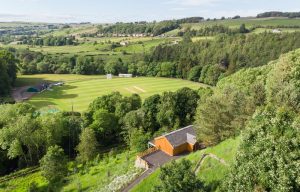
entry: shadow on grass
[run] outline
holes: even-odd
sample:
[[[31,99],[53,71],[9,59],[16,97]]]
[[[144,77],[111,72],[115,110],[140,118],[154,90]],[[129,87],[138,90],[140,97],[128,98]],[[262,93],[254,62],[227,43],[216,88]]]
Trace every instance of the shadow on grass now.
[[[20,87],[24,86],[37,85],[45,82],[49,83],[53,83],[58,81],[45,80],[44,78],[40,78],[26,77],[18,77],[15,83],[15,87]]]
[[[55,99],[70,99],[78,97],[78,94],[66,94],[66,91],[77,88],[77,86],[69,85],[62,85],[64,86],[57,87],[53,87],[52,90],[45,90],[44,92],[36,94],[33,98],[42,99],[46,99],[50,98]]]
[[[78,97],[78,94],[66,94],[67,91],[73,89],[77,88],[77,86],[69,85],[64,85],[60,87],[53,87],[55,88],[51,91],[46,91],[43,96],[47,98],[47,97],[57,99],[70,99]]]
[[[57,104],[49,101],[44,100],[42,101],[33,100],[29,100],[29,103],[33,105],[38,109],[40,109],[44,107],[51,106],[57,106]]]
[[[211,192],[209,191],[215,191],[221,186],[221,182],[219,181],[212,181],[208,183],[206,183],[204,189],[205,187],[205,191]]]

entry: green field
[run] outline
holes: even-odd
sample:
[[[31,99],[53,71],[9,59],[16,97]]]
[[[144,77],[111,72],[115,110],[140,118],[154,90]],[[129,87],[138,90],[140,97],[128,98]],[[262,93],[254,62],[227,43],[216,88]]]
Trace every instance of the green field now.
[[[179,39],[181,38],[152,38],[148,37],[138,38],[140,37],[133,38],[129,38],[112,37],[110,38],[106,37],[101,38],[91,38],[81,39],[82,43],[76,46],[71,45],[69,46],[39,46],[23,45],[19,45],[15,43],[12,43],[8,45],[1,45],[4,47],[11,47],[23,49],[28,49],[32,51],[41,52],[45,54],[52,54],[75,55],[73,54],[80,55],[113,55],[111,54],[121,55],[124,51],[127,53],[134,53],[149,52],[153,48],[163,43],[170,43],[175,40]],[[127,41],[131,43],[128,46],[118,47],[114,49],[111,49],[111,42],[116,42]],[[95,41],[98,44],[94,44]]]
[[[114,78],[108,81],[105,76],[95,75],[91,76],[75,75],[25,75],[23,76],[19,76],[17,82],[17,86],[34,85],[47,81],[51,82],[64,81],[67,83],[61,87],[56,87],[51,91],[46,91],[36,95],[28,101],[40,109],[49,107],[55,107],[61,110],[71,110],[72,103],[75,111],[84,111],[93,100],[101,95],[108,94],[114,91],[119,91],[121,94],[128,95],[135,93],[139,94],[143,99],[157,93],[161,93],[165,91],[175,91],[183,87],[188,87],[193,89],[197,89],[205,85],[185,80],[164,78],[143,77],[131,78]]]
[[[287,27],[294,26],[300,26],[300,19],[277,18],[264,18],[260,19],[254,18],[243,18],[239,19],[232,19],[220,20],[212,21],[214,20],[209,21],[205,21],[200,23],[190,24],[183,24],[183,27],[190,27],[193,29],[200,29],[207,26],[219,25],[223,25],[227,26],[231,28],[238,28],[241,24],[245,24],[247,28],[257,26],[269,27],[274,26],[283,26]]]
[[[229,166],[223,165],[216,160],[208,157],[208,158],[204,160],[200,168],[198,175],[197,175],[206,186],[212,189],[212,191],[219,191],[216,187],[217,184],[223,180],[229,170]],[[214,154],[220,158],[224,159],[228,165],[232,164],[240,142],[240,137],[233,139],[229,139],[213,147],[204,150],[198,151],[187,156],[185,158],[192,162],[194,168],[201,157],[205,153],[210,153]],[[150,192],[153,187],[154,186],[160,183],[159,175],[160,171],[159,169],[145,179],[131,190],[131,192],[139,192],[141,191],[146,192]]]

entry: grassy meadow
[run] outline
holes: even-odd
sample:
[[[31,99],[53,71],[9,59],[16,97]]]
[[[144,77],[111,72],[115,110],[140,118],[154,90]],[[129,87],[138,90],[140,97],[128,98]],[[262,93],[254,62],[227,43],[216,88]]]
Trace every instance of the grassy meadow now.
[[[54,87],[52,91],[46,91],[36,95],[29,100],[28,102],[40,109],[44,109],[56,107],[60,110],[71,110],[72,103],[75,111],[84,111],[93,100],[101,95],[108,94],[114,91],[118,91],[124,95],[129,95],[137,93],[144,99],[154,94],[161,93],[165,91],[175,91],[183,87],[188,87],[193,89],[197,89],[205,85],[185,80],[165,78],[146,77],[128,78],[115,78],[108,80],[105,76],[97,75],[88,76],[78,75],[25,75],[23,76],[19,76],[17,82],[17,86],[34,85],[44,82],[51,82],[64,81],[65,85],[61,87]]]
[[[143,170],[134,168],[135,153],[127,151],[116,154],[108,154],[99,159],[96,158],[92,164],[88,166],[77,165],[77,172],[72,174],[72,171],[74,166],[72,162],[69,163],[69,168],[70,174],[65,179],[64,184],[60,187],[59,191],[67,192],[84,191],[90,191],[111,192],[121,188],[143,171]],[[34,182],[37,184],[39,191],[45,191],[48,184],[42,175],[40,171],[21,177],[18,177],[2,183],[0,185],[0,192],[27,192],[30,183]]]
[[[32,51],[41,52],[44,54],[48,54],[55,55],[53,54],[66,55],[97,55],[110,56],[115,54],[118,55],[122,55],[123,51],[129,54],[136,53],[149,52],[153,48],[163,43],[172,43],[172,41],[179,39],[179,40],[182,38],[157,38],[143,37],[139,38],[139,37],[134,38],[106,37],[102,38],[91,38],[81,39],[81,44],[74,46],[75,45],[57,46],[41,46],[21,45],[17,44],[1,45],[4,47],[12,47],[20,49],[28,49]],[[130,45],[118,47],[113,49],[111,47],[112,42],[118,43],[116,42],[128,41]],[[98,42],[95,44],[93,43]]]
[[[239,19],[233,19],[219,20],[213,21],[215,20],[200,22],[202,23],[188,24],[184,24],[181,26],[186,27],[190,26],[193,29],[200,29],[207,26],[219,25],[223,25],[227,26],[231,28],[236,28],[240,27],[241,24],[245,24],[248,28],[256,26],[268,27],[277,26],[291,27],[292,26],[299,26],[300,24],[300,19],[277,18],[263,18],[259,19],[255,18],[243,18]]]
[[[229,139],[213,147],[209,148],[189,154],[188,156],[184,157],[192,162],[193,167],[195,167],[197,163],[203,154],[211,153],[215,155],[220,158],[224,159],[228,166],[222,164],[216,160],[209,157],[206,158],[201,166],[197,176],[199,178],[204,182],[205,186],[214,189],[211,191],[218,191],[216,185],[224,178],[226,174],[229,170],[229,166],[234,160],[235,155],[237,151],[240,140],[240,137],[233,139]],[[153,173],[133,188],[130,192],[139,192],[141,191],[146,192],[150,192],[153,187],[161,182],[159,178],[160,168]]]

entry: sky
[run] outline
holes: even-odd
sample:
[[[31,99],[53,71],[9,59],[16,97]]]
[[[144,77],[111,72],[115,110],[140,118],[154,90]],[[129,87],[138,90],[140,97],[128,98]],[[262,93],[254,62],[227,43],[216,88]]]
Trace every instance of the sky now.
[[[143,21],[157,21],[169,19],[175,19],[196,16],[201,16],[207,18],[219,18],[223,16],[230,17],[237,15],[244,16],[255,16],[259,13],[267,11],[274,11],[295,12],[300,11],[300,0],[0,0],[0,21],[20,21],[37,22],[60,23],[81,22],[104,23]]]

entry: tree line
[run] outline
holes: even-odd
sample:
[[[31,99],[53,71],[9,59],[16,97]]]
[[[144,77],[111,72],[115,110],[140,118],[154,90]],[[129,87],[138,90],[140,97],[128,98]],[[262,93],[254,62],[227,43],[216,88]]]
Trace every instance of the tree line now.
[[[144,34],[152,34],[155,36],[160,35],[167,32],[175,29],[179,27],[179,23],[175,21],[170,20],[168,21],[155,22],[147,23],[137,23],[139,24],[133,23],[117,23],[113,25],[105,27],[101,26],[98,26],[98,33],[109,34],[137,34],[135,33]]]
[[[11,91],[12,86],[14,86],[17,77],[17,73],[18,67],[17,68],[18,61],[12,53],[8,51],[4,50],[0,50],[0,103],[2,103],[6,101],[5,97],[8,97]]]
[[[78,44],[75,38],[75,36],[66,36],[68,37],[62,36],[55,36],[42,37],[44,38],[38,37],[24,36],[19,39],[20,40],[19,44],[23,44],[41,46],[59,46],[72,45],[76,45]]]
[[[274,11],[270,11],[272,12],[267,12],[261,13],[257,15],[257,18],[261,18],[274,17],[281,17],[296,18],[300,17],[300,12],[284,12]]]
[[[270,61],[278,58],[282,54],[300,47],[300,33],[294,33],[291,34],[287,33],[281,34],[265,33],[260,34],[254,34],[246,35],[240,34],[231,36],[227,35],[216,36],[214,40],[205,40],[193,43],[188,36],[181,44],[172,46],[166,45],[160,45],[156,47],[149,57],[149,61],[154,62],[171,62],[175,72],[174,76],[186,79],[190,79],[212,85],[215,85],[218,80],[243,68],[254,67],[264,65]]]
[[[188,35],[192,37],[203,36],[213,36],[221,34],[225,34],[232,35],[240,33],[247,33],[251,31],[252,30],[246,29],[245,25],[241,24],[240,28],[234,29],[231,28],[223,25],[218,25],[206,26],[199,29],[198,30],[194,29],[190,29],[188,28],[183,31],[178,32],[178,36],[183,36],[188,34]]]

